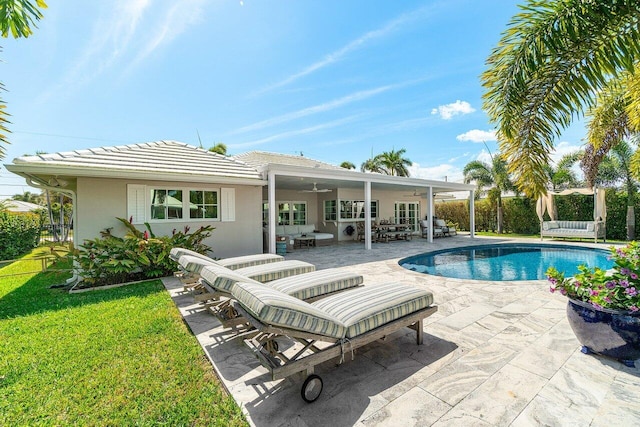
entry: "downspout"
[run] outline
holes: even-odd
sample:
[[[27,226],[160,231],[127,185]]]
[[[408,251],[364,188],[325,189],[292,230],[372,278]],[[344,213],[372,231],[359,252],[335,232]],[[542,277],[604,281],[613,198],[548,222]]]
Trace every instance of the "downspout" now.
[[[49,190],[68,194],[72,200],[72,223],[74,227],[77,227],[77,199],[76,192],[72,190],[59,187],[54,187],[43,183],[37,178],[27,174],[25,177],[29,186],[44,190]],[[72,277],[66,280],[67,285],[78,282],[78,265],[76,260],[74,258],[73,262]],[[72,249],[76,240],[72,240]]]

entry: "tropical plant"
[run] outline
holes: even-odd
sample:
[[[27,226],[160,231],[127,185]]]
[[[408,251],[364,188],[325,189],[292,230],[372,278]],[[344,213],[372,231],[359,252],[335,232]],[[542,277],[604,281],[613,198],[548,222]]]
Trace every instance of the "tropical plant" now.
[[[497,233],[503,233],[503,213],[502,192],[516,190],[510,178],[506,162],[499,153],[494,156],[489,152],[492,162],[491,164],[478,160],[471,161],[463,168],[464,180],[465,183],[475,182],[477,187],[476,197],[486,194],[492,199],[496,201],[497,211]]]
[[[48,5],[42,0],[35,0],[35,3],[29,0],[2,0],[0,3],[0,34],[6,38],[10,33],[14,38],[27,37],[33,33],[31,27],[36,27],[35,22],[43,17],[38,8],[46,9]],[[6,111],[6,104],[0,97],[0,159],[4,158],[5,152],[4,145],[9,144],[6,134],[10,132],[7,127],[9,114]],[[4,86],[0,81],[0,92],[5,90]]]
[[[381,173],[385,173],[385,172],[382,166],[379,161],[378,157],[373,157],[371,158],[366,160],[362,163],[361,167],[361,171],[364,172]]]
[[[627,240],[631,240],[635,239],[635,205],[636,195],[638,191],[638,184],[631,171],[631,162],[634,150],[627,141],[621,141],[610,150],[601,162],[598,168],[598,172],[595,178],[595,184],[600,187],[607,186],[614,187],[620,185],[625,189],[627,196],[626,231],[626,236]]]
[[[103,231],[101,238],[86,240],[73,254],[79,265],[82,280],[78,286],[91,287],[119,283],[142,279],[159,277],[169,275],[175,270],[176,264],[168,257],[172,247],[187,247],[203,254],[211,248],[201,242],[210,235],[214,228],[210,226],[204,226],[189,234],[190,229],[187,225],[183,231],[173,230],[172,236],[156,236],[148,223],[145,223],[146,231],[139,231],[129,220],[117,218],[127,228],[127,232],[123,239],[112,234],[110,229]]]
[[[17,194],[12,196],[12,200],[22,201],[37,204],[41,204],[42,200],[42,196],[41,194],[37,194],[27,191],[26,191],[22,194]]]
[[[627,310],[633,312],[640,311],[640,245],[636,242],[631,242],[625,248],[611,248],[611,257],[614,262],[613,269],[605,271],[599,268],[590,269],[584,265],[578,266],[580,273],[571,278],[565,278],[563,274],[552,267],[547,270],[547,277],[551,284],[550,291],[559,293],[573,299],[589,303],[597,309]]]
[[[640,75],[635,68],[640,55],[640,26],[640,3],[636,0],[601,1],[553,0],[528,0],[522,11],[512,19],[502,38],[487,60],[488,68],[481,77],[485,88],[484,107],[491,121],[497,125],[499,144],[517,184],[528,195],[534,197],[546,191],[547,178],[544,169],[550,159],[549,155],[555,138],[578,116],[587,108],[596,104],[598,94],[614,82],[620,85],[629,101],[627,109],[631,126],[637,128],[640,123],[640,96]]]
[[[38,245],[41,226],[41,216],[35,213],[23,213],[4,211],[0,210],[0,260],[12,259],[27,253]]]
[[[410,174],[408,168],[413,163],[407,158],[403,157],[407,149],[393,150],[379,154],[376,158],[377,163],[387,175],[408,177]]]
[[[227,154],[227,148],[226,144],[222,143],[216,143],[213,147],[209,148],[209,150],[208,151],[216,153],[222,155],[226,156]]]
[[[551,189],[555,191],[579,186],[580,182],[572,168],[576,163],[582,159],[583,153],[582,151],[578,151],[564,155],[557,163],[555,167],[550,164],[545,165],[545,169]]]
[[[345,161],[340,164],[341,169],[342,168],[349,169],[349,170],[356,169],[356,167],[354,163],[347,161]]]

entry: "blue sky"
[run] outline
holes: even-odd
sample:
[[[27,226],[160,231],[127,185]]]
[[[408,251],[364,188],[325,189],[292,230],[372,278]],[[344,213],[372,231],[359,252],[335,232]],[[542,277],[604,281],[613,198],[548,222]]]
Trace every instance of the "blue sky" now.
[[[462,181],[462,167],[473,159],[487,160],[486,143],[492,152],[498,151],[492,127],[482,109],[480,78],[487,58],[522,1],[496,0],[389,1],[281,0],[208,1],[122,0],[89,2],[70,0],[62,2],[52,1],[30,39],[0,39],[0,77],[8,90],[3,95],[11,120],[8,151],[3,164],[21,155],[172,139],[208,148],[219,142],[226,143],[230,155],[256,150],[306,156],[335,164],[350,161],[358,166],[373,154],[403,148],[414,163],[411,176]],[[30,190],[21,178],[0,169],[0,198]],[[573,126],[557,142],[558,155],[578,149],[584,136],[583,126]]]

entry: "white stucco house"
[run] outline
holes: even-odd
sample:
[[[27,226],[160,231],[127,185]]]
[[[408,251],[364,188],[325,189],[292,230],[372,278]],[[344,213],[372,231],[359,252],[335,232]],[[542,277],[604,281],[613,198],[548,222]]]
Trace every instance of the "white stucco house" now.
[[[217,258],[263,252],[263,230],[267,230],[267,251],[275,252],[276,225],[313,224],[319,231],[334,234],[334,241],[353,240],[354,236],[344,234],[346,228],[362,221],[368,224],[377,219],[410,220],[418,228],[419,219],[433,216],[433,200],[438,193],[469,191],[472,222],[474,185],[357,172],[304,157],[254,151],[231,157],[224,156],[176,141],[158,141],[147,143],[20,157],[5,165],[8,170],[25,178],[29,185],[67,193],[74,199],[74,239],[76,243],[99,236],[102,229],[113,227],[115,233],[125,231],[115,217],[130,218],[142,229],[147,221],[156,234],[171,234],[172,230],[188,226],[193,229],[203,225],[212,225],[216,229],[205,243],[211,246]],[[370,249],[372,243],[367,232],[364,247]]]

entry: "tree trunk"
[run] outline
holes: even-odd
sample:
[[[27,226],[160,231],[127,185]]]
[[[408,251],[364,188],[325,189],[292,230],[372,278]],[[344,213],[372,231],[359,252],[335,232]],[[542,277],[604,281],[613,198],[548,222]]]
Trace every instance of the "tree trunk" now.
[[[497,210],[497,233],[502,235],[503,231],[503,211],[502,206],[498,205]]]
[[[635,239],[635,212],[634,207],[635,206],[631,205],[627,207],[626,223],[627,231],[627,241],[631,241]]]

